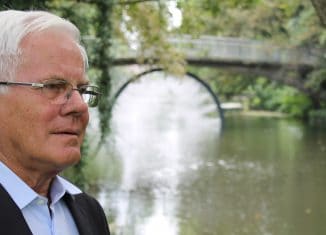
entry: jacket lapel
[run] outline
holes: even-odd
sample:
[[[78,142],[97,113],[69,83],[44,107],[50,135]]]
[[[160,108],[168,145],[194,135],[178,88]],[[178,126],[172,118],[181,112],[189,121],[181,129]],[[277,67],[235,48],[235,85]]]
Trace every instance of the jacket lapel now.
[[[28,226],[25,220],[21,211],[1,184],[0,185],[0,222],[1,234],[33,235]]]
[[[80,203],[77,203],[78,197],[78,195],[71,195],[67,193],[66,193],[64,197],[64,199],[74,219],[78,229],[80,235],[91,235],[93,234],[89,226],[88,216],[83,208]]]

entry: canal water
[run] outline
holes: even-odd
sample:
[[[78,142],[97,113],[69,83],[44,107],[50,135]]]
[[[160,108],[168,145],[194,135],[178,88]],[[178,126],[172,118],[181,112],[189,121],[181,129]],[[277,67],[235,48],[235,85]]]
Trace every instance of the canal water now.
[[[190,79],[177,80],[168,77],[163,79],[151,80],[146,78],[128,86],[119,98],[113,111],[112,124],[112,131],[98,161],[107,166],[107,174],[101,183],[103,186],[98,197],[108,216],[113,235],[280,235],[326,235],[326,129],[311,127],[301,122],[282,118],[233,115],[226,115],[223,128],[212,99],[202,87]]]

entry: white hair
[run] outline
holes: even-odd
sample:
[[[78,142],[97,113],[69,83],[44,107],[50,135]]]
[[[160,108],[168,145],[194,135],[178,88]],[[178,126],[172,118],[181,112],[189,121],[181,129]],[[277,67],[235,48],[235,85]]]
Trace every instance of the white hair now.
[[[74,24],[60,17],[45,11],[26,11],[8,10],[6,11],[0,11],[0,81],[13,81],[15,76],[16,69],[20,61],[21,53],[20,43],[27,35],[34,32],[38,32],[49,29],[49,30],[56,29],[63,31],[70,35],[80,50],[84,62],[85,70],[88,65],[88,60],[86,52],[84,48],[80,43],[80,32]],[[1,93],[1,86],[0,91]]]

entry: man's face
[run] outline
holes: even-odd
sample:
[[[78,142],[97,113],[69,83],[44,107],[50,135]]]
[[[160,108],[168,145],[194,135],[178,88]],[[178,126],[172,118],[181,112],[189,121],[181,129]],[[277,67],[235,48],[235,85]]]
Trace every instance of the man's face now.
[[[31,87],[19,86],[10,86],[7,93],[0,95],[0,154],[4,155],[10,165],[18,170],[27,172],[31,171],[43,173],[57,173],[67,167],[80,161],[80,149],[89,117],[87,104],[83,102],[81,97],[77,91],[73,91],[72,95],[65,104],[54,104],[42,93],[42,89],[32,89]],[[15,79],[18,82],[41,82],[53,78],[65,79],[75,87],[83,84],[87,84],[82,56],[77,46],[70,37],[62,33],[46,31],[41,33],[35,33],[31,34],[24,39],[21,44],[23,59],[22,63],[18,67]]]

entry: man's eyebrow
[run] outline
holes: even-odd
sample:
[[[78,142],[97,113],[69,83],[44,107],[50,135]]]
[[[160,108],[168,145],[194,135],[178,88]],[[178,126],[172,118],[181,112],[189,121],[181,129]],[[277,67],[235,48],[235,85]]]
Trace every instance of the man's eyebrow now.
[[[64,78],[60,76],[55,75],[51,75],[46,77],[41,81],[47,81],[56,80],[60,80],[69,82],[69,79]]]
[[[90,81],[89,80],[85,80],[81,82],[78,84],[78,86],[83,85],[89,85],[90,83]]]
[[[46,81],[56,80],[65,81],[69,83],[73,83],[74,79],[69,78],[65,78],[57,75],[52,75],[50,76],[49,76],[43,80],[43,82]],[[88,85],[90,84],[90,81],[87,79],[84,80],[79,82],[77,82],[77,86]]]

